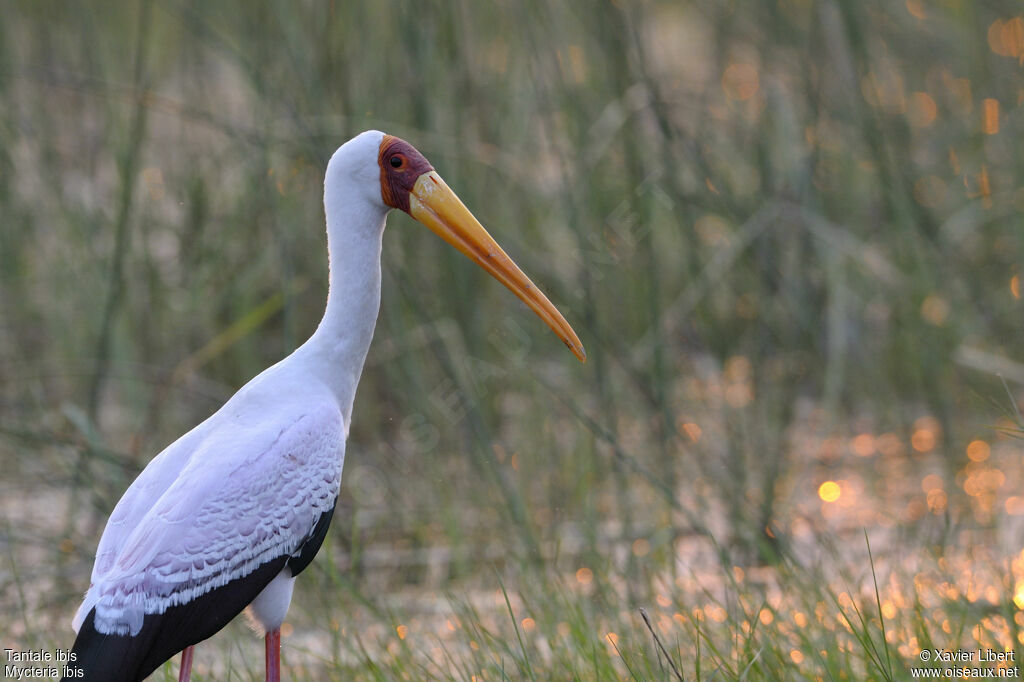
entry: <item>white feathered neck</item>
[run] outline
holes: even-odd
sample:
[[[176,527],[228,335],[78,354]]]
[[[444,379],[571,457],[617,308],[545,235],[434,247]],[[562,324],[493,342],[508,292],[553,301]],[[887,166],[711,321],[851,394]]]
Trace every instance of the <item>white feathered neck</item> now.
[[[304,364],[330,386],[342,409],[346,431],[349,427],[354,396],[377,319],[380,301],[382,236],[388,209],[381,196],[378,152],[383,132],[369,131],[354,138],[337,150],[330,160],[325,177],[324,201],[327,227],[329,263],[329,290],[326,311],[315,333],[296,353],[296,361]]]

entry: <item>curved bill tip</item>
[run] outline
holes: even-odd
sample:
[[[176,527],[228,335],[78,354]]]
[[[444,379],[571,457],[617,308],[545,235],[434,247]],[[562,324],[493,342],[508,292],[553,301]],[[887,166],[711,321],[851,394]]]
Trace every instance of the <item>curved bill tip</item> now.
[[[581,363],[586,363],[587,359],[587,354],[584,347],[581,344],[574,347],[570,345],[568,346],[573,353]]]
[[[419,176],[410,194],[409,214],[472,260],[507,287],[541,318],[581,362],[586,362],[587,354],[577,335],[559,311],[519,268],[489,234],[435,171],[430,171]]]

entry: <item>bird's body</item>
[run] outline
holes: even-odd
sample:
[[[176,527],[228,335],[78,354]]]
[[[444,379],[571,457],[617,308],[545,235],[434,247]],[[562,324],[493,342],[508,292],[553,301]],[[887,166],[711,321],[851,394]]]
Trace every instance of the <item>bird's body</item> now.
[[[403,208],[432,228],[465,220],[462,215],[448,216],[447,189],[419,153],[402,141],[372,130],[349,141],[336,152],[327,168],[325,189],[330,275],[328,305],[318,329],[302,347],[246,384],[220,410],[166,448],[141,473],[114,508],[99,544],[90,587],[74,619],[76,664],[88,679],[112,682],[143,679],[171,656],[213,635],[248,606],[252,620],[266,632],[269,663],[273,640],[287,612],[295,577],[307,567],[323,542],[338,496],[355,391],[373,333],[380,302],[380,256],[385,217],[390,208]],[[554,309],[533,286],[512,281],[526,292],[517,294],[549,315]],[[495,243],[480,257],[484,262],[500,257]],[[394,161],[400,155],[412,176],[400,176]],[[562,337],[572,349],[579,339]],[[509,268],[479,261],[485,267]],[[538,294],[544,303],[531,303]]]

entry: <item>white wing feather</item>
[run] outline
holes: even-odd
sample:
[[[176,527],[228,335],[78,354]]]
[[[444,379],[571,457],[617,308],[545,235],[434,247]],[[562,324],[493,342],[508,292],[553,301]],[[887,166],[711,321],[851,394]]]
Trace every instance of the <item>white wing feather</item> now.
[[[284,387],[269,396],[255,388],[242,390],[216,414],[167,448],[138,477],[115,508],[99,546],[90,589],[72,624],[77,628],[95,605],[95,626],[99,632],[135,635],[141,627],[144,616],[188,601],[247,574],[273,558],[298,553],[321,514],[332,509],[340,484],[345,436],[342,416],[332,395],[303,396],[302,400],[281,400]]]
[[[77,632],[88,613],[96,603],[96,592],[95,587],[113,566],[119,552],[128,536],[137,526],[139,522],[174,482],[202,440],[202,435],[214,418],[210,418],[173,442],[153,459],[132,483],[116,505],[105,527],[98,546],[90,582],[90,587],[72,622],[73,629]]]

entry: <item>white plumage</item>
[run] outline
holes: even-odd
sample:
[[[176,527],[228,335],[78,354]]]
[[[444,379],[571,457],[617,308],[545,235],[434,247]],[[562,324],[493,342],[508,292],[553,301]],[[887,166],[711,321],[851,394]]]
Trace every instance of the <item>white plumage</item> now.
[[[328,308],[317,332],[296,352],[251,380],[217,412],[160,453],[131,485],[113,511],[100,542],[88,592],[73,622],[76,632],[92,606],[97,606],[96,625],[98,632],[137,635],[144,613],[162,613],[169,606],[188,601],[249,572],[266,559],[296,552],[322,512],[330,511],[339,491],[347,431],[355,391],[379,309],[381,239],[387,207],[362,193],[345,189],[377,185],[374,175],[360,170],[376,167],[377,149],[384,134],[370,130],[339,149],[330,162],[325,183],[331,278]],[[370,245],[370,255],[337,244]],[[337,282],[344,271],[346,282]]]
[[[582,360],[582,347],[564,319],[484,231],[418,152],[405,142],[373,130],[355,137],[336,151],[327,167],[324,199],[327,222],[330,282],[326,312],[314,335],[291,355],[252,379],[217,412],[162,451],[133,482],[114,509],[100,541],[89,589],[73,621],[79,663],[86,668],[86,679],[139,680],[170,656],[210,635],[248,605],[251,618],[267,632],[268,679],[278,679],[269,662],[276,659],[277,633],[288,609],[295,577],[318,550],[338,496],[355,391],[373,333],[380,302],[380,252],[386,213],[401,207],[483,266],[536,310]]]
[[[162,613],[170,606],[191,600],[246,574],[273,557],[297,554],[321,514],[332,510],[340,485],[344,446],[340,409],[326,391],[313,391],[302,403],[265,421],[259,418],[258,402],[237,398],[198,428],[206,436],[191,444],[189,457],[169,458],[152,482],[139,478],[115,509],[101,543],[90,590],[75,619],[80,624],[92,606],[96,606],[95,628],[103,634],[138,634],[145,613]],[[131,513],[142,519],[131,525]]]

